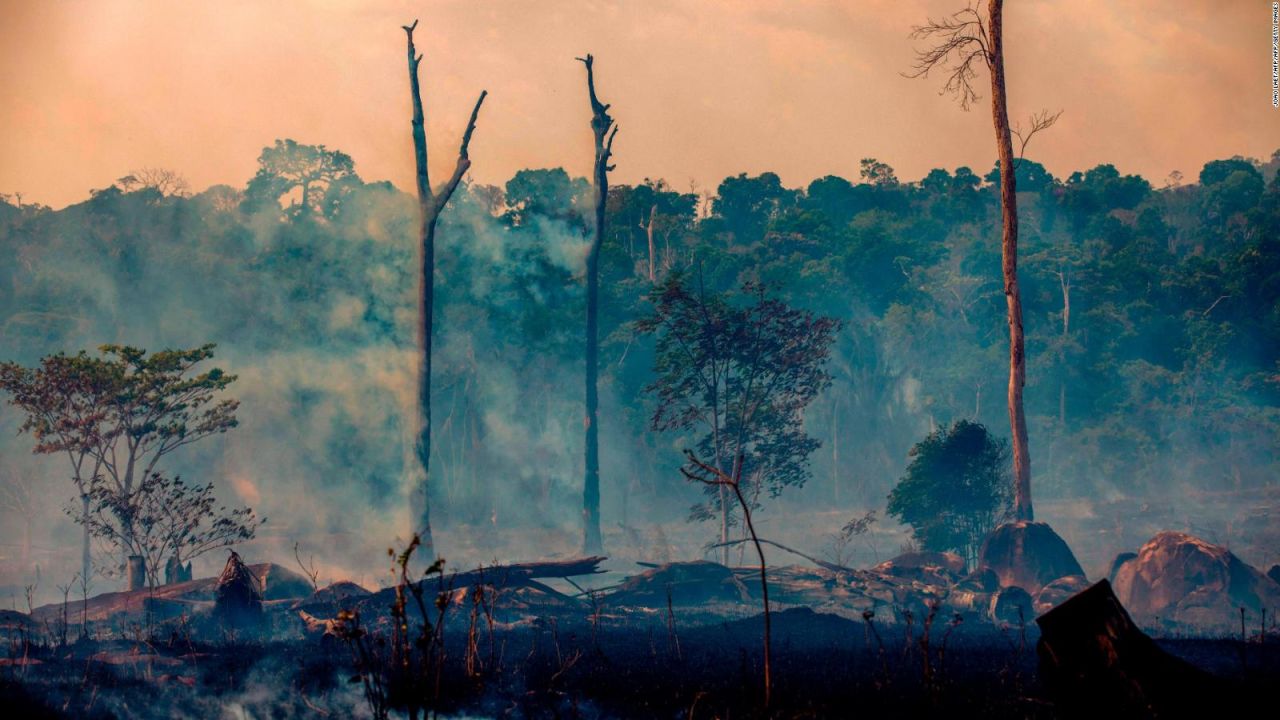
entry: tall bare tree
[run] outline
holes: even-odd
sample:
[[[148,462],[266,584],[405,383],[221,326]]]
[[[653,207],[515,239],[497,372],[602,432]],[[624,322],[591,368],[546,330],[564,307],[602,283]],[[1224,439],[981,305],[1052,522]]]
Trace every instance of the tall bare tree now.
[[[592,113],[591,126],[594,134],[595,150],[593,170],[594,202],[594,232],[586,259],[587,306],[585,364],[585,463],[583,519],[584,523],[584,553],[595,554],[603,551],[600,527],[600,485],[598,429],[598,336],[599,254],[605,231],[605,207],[608,194],[608,173],[615,168],[609,163],[617,127],[608,112],[610,105],[601,103],[596,94],[593,70],[593,56],[589,54],[584,58],[576,58],[586,66],[589,96]]]
[[[1032,117],[1031,127],[1024,133],[1009,126],[1003,50],[1003,0],[986,0],[986,17],[980,12],[985,2],[978,1],[950,16],[913,28],[911,38],[933,41],[932,47],[918,52],[911,77],[924,77],[937,68],[949,72],[942,92],[954,94],[965,111],[979,96],[973,85],[977,77],[977,68],[986,63],[990,76],[992,114],[998,152],[1002,217],[1002,272],[1010,339],[1009,359],[1008,407],[1013,438],[1014,519],[1033,520],[1030,480],[1030,459],[1023,399],[1025,380],[1025,347],[1020,289],[1017,274],[1018,223],[1016,189],[1016,163],[1011,136],[1018,135],[1023,152],[1034,134],[1051,126],[1059,116],[1045,112]]]
[[[402,26],[406,33],[408,65],[413,111],[411,124],[414,145],[419,216],[419,258],[420,262],[418,304],[419,309],[417,375],[418,394],[415,453],[422,470],[420,484],[416,491],[416,518],[409,534],[419,536],[426,556],[435,559],[435,551],[430,523],[429,487],[431,444],[431,397],[435,235],[438,218],[470,166],[469,145],[481,106],[488,93],[482,90],[474,107],[462,138],[457,161],[452,175],[442,187],[433,192],[430,185],[424,115],[418,73],[422,56],[416,52],[413,33],[419,23],[416,19],[411,26]]]

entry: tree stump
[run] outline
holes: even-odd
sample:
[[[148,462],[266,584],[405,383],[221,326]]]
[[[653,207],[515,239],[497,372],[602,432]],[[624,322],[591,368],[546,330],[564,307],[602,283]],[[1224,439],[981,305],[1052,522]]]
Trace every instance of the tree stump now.
[[[1211,705],[1219,714],[1231,697],[1221,681],[1163,650],[1135,625],[1105,579],[1100,581],[1036,619],[1042,633],[1037,645],[1040,677],[1054,702],[1070,716],[1092,715],[1105,717],[1182,716],[1207,712]]]

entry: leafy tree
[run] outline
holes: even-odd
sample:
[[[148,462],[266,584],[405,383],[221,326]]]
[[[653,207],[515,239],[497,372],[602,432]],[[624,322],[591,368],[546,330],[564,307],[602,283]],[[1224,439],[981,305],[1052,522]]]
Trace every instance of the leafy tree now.
[[[913,538],[929,551],[960,551],[972,568],[985,536],[1010,512],[1009,450],[1007,442],[994,439],[982,424],[961,419],[948,428],[938,428],[913,447],[909,454],[911,460],[904,475],[889,494],[887,512],[913,528]]]
[[[249,181],[245,201],[250,209],[269,207],[278,202],[282,196],[295,189],[299,189],[299,198],[288,210],[297,216],[322,215],[325,210],[323,200],[327,191],[337,183],[354,178],[354,162],[350,156],[338,150],[329,150],[323,145],[305,145],[290,139],[277,139],[273,146],[264,148],[258,159],[259,168],[256,175]]]
[[[59,354],[47,356],[35,368],[26,368],[12,362],[0,363],[0,386],[9,396],[9,403],[25,415],[19,432],[30,433],[35,441],[34,454],[65,455],[81,506],[78,517],[84,523],[90,514],[90,484],[101,474],[103,461],[100,454],[93,452],[108,421],[114,391],[105,362],[82,352],[74,356]],[[82,578],[92,578],[89,526],[85,523],[82,550]]]
[[[149,355],[144,349],[113,345],[101,346],[101,357],[53,355],[43,359],[39,368],[27,369],[10,362],[0,366],[0,383],[11,395],[11,402],[28,413],[24,427],[36,437],[35,453],[67,453],[84,507],[78,516],[91,532],[89,501],[117,513],[118,532],[109,537],[115,550],[127,553],[138,549],[134,523],[139,516],[139,483],[156,474],[159,462],[177,449],[236,427],[237,400],[218,400],[218,394],[237,378],[216,368],[194,375],[195,366],[213,356],[214,344],[188,350],[164,350]]]
[[[759,503],[763,490],[776,497],[786,486],[802,486],[809,476],[808,457],[820,444],[806,433],[803,423],[805,408],[831,383],[826,364],[839,321],[789,307],[757,284],[747,283],[736,294],[710,294],[676,274],[653,293],[654,312],[637,323],[639,333],[656,335],[655,380],[645,389],[657,400],[650,427],[657,431],[691,431],[698,458],[721,477],[733,478],[739,492],[753,504]],[[720,542],[727,542],[733,510],[726,483],[706,485],[710,503],[694,506],[692,517],[702,520],[720,517]]]
[[[792,205],[797,197],[797,193],[782,186],[780,178],[775,173],[767,172],[751,178],[744,173],[725,179],[720,185],[712,205],[718,223],[731,235],[734,243],[746,244],[760,238],[769,222],[781,210]]]
[[[89,486],[90,514],[70,513],[77,522],[81,523],[112,552],[124,549],[126,554],[143,558],[148,582],[152,587],[160,584],[161,571],[167,562],[183,564],[212,550],[252,539],[262,522],[249,507],[233,509],[218,505],[213,493],[213,484],[191,485],[177,477],[171,478],[156,472],[141,480],[131,494],[121,493],[101,475],[93,479]]]

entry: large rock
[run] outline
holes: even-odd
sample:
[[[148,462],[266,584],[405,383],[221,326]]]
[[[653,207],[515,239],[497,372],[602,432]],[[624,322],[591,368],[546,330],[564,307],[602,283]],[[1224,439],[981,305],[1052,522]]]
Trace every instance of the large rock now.
[[[1017,586],[1032,594],[1053,581],[1066,576],[1084,576],[1084,572],[1068,546],[1045,522],[1018,521],[998,526],[988,537],[984,543],[979,556],[979,567],[989,568],[996,573],[1002,587]]]
[[[1239,629],[1241,607],[1255,617],[1265,608],[1280,607],[1280,585],[1239,559],[1227,549],[1188,534],[1179,532],[1162,532],[1143,545],[1136,557],[1121,565],[1116,572],[1115,593],[1139,624],[1151,626],[1162,624],[1167,627],[1205,632],[1231,632]]]
[[[1073,575],[1057,579],[1041,588],[1034,598],[1034,608],[1036,615],[1040,615],[1063,603],[1071,597],[1084,590],[1088,587],[1087,579],[1082,575]]]

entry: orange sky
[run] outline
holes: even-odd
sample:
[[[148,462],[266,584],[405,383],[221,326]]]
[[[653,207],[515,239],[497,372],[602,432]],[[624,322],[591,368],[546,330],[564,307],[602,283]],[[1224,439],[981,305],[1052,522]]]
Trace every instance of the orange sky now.
[[[518,168],[562,165],[585,176],[592,150],[583,68],[573,56],[594,52],[599,90],[619,122],[615,183],[661,175],[677,187],[710,190],[729,173],[775,170],[791,186],[831,173],[856,178],[859,158],[873,156],[892,164],[902,179],[919,179],[930,167],[967,164],[985,172],[996,155],[985,104],[968,113],[937,93],[941,82],[904,79],[912,60],[911,24],[962,6],[965,0],[787,0],[437,0],[366,2],[331,0],[0,0],[0,189],[60,208],[137,167],[158,166],[178,170],[199,190],[217,182],[242,186],[253,173],[259,149],[281,136],[342,149],[354,157],[361,176],[411,187],[412,162],[403,24],[418,16],[433,172],[438,183],[452,164],[462,126],[480,88],[490,91],[472,147],[474,180],[500,184]],[[1280,113],[1270,105],[1270,3],[1265,0],[1058,0],[1010,0],[1005,18],[1011,112],[1015,118],[1043,108],[1066,110],[1058,126],[1036,140],[1029,153],[1058,175],[1106,161],[1159,183],[1174,168],[1193,178],[1206,160],[1240,154],[1267,158],[1280,144]]]

